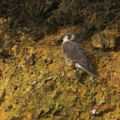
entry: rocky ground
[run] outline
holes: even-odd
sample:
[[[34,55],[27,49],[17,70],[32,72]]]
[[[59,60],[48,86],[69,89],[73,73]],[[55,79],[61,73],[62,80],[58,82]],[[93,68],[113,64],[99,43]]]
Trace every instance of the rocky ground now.
[[[33,38],[27,34],[20,31],[18,31],[17,35],[13,36],[9,33],[4,30],[4,25],[1,20],[0,27],[0,120],[120,120],[120,52],[119,47],[116,49],[112,49],[105,51],[98,49],[93,48],[101,42],[91,42],[92,40],[83,41],[83,45],[92,63],[97,71],[99,75],[98,77],[91,79],[90,76],[86,75],[80,78],[76,75],[76,71],[66,65],[63,56],[61,43],[59,40],[65,33],[69,31],[73,31],[74,29],[69,27],[65,28],[61,28],[58,32],[52,35],[47,36],[43,39],[37,42],[35,42]],[[115,29],[106,30],[110,40],[113,40],[114,44],[115,37],[120,35]],[[110,45],[107,44],[106,47],[115,47],[115,43],[114,45],[110,43]],[[97,39],[101,39],[98,36]]]

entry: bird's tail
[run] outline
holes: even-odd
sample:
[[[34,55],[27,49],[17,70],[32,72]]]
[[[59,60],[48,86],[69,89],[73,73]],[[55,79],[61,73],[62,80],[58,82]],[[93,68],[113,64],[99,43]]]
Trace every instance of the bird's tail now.
[[[88,70],[83,67],[82,68],[84,71],[92,77],[97,77],[99,75],[93,70],[94,69],[90,66]]]

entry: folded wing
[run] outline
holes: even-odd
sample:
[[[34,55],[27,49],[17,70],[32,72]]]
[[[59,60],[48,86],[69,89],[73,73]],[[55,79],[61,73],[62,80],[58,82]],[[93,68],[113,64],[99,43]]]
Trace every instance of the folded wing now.
[[[72,41],[67,41],[69,42],[65,42],[63,45],[63,47],[64,55],[68,58],[66,59],[70,59],[75,66],[75,67],[80,68],[87,72],[89,75],[94,76],[95,76],[95,74],[90,63],[87,58],[83,48],[84,47],[80,46],[80,44],[76,42]]]

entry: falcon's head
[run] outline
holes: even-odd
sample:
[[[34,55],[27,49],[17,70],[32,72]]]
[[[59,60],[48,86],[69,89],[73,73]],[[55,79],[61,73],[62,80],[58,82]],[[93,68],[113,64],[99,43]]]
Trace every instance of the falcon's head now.
[[[73,34],[68,34],[70,33],[66,34],[63,38],[63,43],[68,42],[66,41],[71,41],[75,39],[75,35]]]

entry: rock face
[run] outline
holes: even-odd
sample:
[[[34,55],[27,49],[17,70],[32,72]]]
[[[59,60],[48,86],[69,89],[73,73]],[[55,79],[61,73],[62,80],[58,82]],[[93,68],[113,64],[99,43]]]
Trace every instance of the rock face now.
[[[92,39],[91,37],[93,47],[98,48],[104,49],[111,48],[115,48],[116,46],[116,38],[119,37],[119,34],[117,29],[107,29],[109,30],[105,30],[93,36],[92,35]]]
[[[0,120],[62,120],[77,120],[81,119],[86,120],[94,119],[99,120],[108,120],[112,119],[117,120],[120,116],[119,112],[120,110],[120,96],[119,98],[120,88],[120,55],[119,51],[117,52],[113,51],[108,53],[109,52],[100,52],[97,54],[93,51],[87,46],[87,50],[92,52],[89,54],[94,55],[90,58],[97,63],[97,69],[99,73],[99,78],[91,79],[86,75],[81,78],[78,78],[75,73],[75,70],[70,67],[66,66],[63,59],[62,47],[58,42],[58,36],[62,37],[64,33],[65,33],[73,29],[69,28],[67,29],[63,29],[54,35],[46,36],[42,42],[36,42],[28,35],[23,33],[12,37],[12,41],[5,47],[1,47],[1,49],[9,52],[10,56],[6,58],[2,57],[0,59]],[[95,110],[93,109],[98,109],[102,114],[98,117]],[[2,38],[3,41],[7,41],[6,40],[3,33],[2,32],[3,37]],[[85,41],[85,46],[89,45],[89,41]],[[96,115],[91,116],[91,109],[93,114],[95,113]],[[101,100],[106,102],[100,103]],[[113,106],[115,106],[113,110]]]

